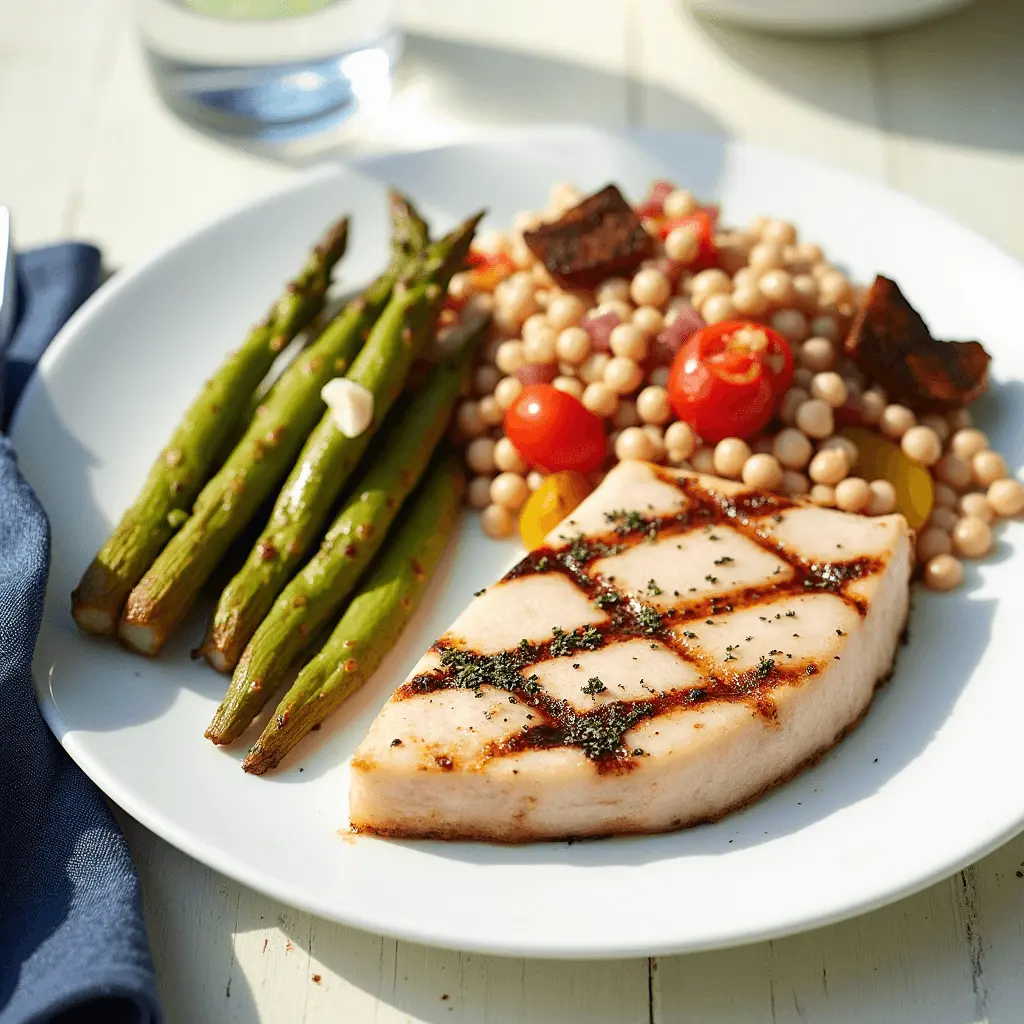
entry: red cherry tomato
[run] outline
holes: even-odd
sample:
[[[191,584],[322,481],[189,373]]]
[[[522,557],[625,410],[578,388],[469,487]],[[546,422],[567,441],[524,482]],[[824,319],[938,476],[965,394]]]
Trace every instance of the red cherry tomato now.
[[[605,456],[605,434],[603,421],[588,410],[574,397],[548,384],[533,384],[524,388],[520,396],[507,410],[504,421],[505,433],[526,462],[551,472],[572,470],[586,474],[599,468]]]
[[[678,417],[689,424],[705,442],[716,443],[726,437],[746,438],[755,435],[768,424],[793,376],[793,358],[788,344],[782,336],[761,324],[745,321],[727,321],[704,327],[687,340],[673,360],[668,387],[670,402]]]
[[[637,215],[643,218],[651,219],[663,217],[664,199],[676,188],[673,184],[663,179],[653,181],[647,196],[636,208]]]
[[[718,266],[718,251],[714,241],[714,236],[717,226],[718,211],[716,206],[698,210],[688,216],[664,221],[657,231],[663,241],[675,228],[687,226],[694,230],[698,241],[698,255],[690,266],[693,272]]]

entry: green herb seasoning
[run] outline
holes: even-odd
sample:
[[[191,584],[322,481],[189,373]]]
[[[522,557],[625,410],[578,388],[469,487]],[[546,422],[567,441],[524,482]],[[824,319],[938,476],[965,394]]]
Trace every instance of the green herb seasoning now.
[[[605,513],[605,520],[614,527],[616,533],[624,534],[642,529],[648,525],[648,520],[643,514],[635,510],[620,509]]]
[[[565,552],[565,556],[576,562],[586,563],[599,558],[609,557],[623,551],[623,545],[609,545],[599,541],[590,541],[582,532],[572,537],[560,536],[560,540],[568,542],[569,546]]]
[[[646,704],[630,706],[618,703],[607,703],[573,719],[566,725],[564,732],[565,743],[581,748],[584,754],[591,759],[599,759],[623,752],[623,734],[654,713],[654,709]]]
[[[579,650],[593,651],[604,643],[601,633],[593,626],[578,627],[569,634],[557,626],[552,629],[553,638],[550,645],[550,653],[552,657],[559,657],[569,655]]]
[[[662,615],[655,609],[648,605],[641,605],[636,613],[636,619],[643,634],[650,636],[662,631],[663,621]]]
[[[485,685],[508,691],[520,690],[530,694],[539,692],[537,675],[523,676],[522,670],[537,659],[537,652],[525,639],[517,649],[488,655],[446,647],[440,650],[441,667],[448,674],[451,684],[457,688],[478,690]]]

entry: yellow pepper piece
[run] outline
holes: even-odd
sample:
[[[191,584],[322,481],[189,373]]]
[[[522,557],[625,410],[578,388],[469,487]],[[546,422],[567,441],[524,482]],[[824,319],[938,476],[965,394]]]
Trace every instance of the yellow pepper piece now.
[[[527,501],[520,514],[519,527],[523,542],[530,551],[543,546],[547,535],[565,519],[584,499],[593,490],[583,474],[572,471],[566,471],[549,475]]]
[[[854,472],[870,482],[875,479],[886,479],[895,487],[897,501],[897,510],[905,516],[911,528],[917,529],[926,522],[931,512],[934,500],[933,480],[928,470],[911,460],[898,445],[868,429],[859,427],[850,427],[840,432],[856,445],[858,452],[858,461]]]

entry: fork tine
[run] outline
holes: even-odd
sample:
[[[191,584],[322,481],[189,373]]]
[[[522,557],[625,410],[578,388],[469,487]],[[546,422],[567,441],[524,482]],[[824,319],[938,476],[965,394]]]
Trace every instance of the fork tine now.
[[[11,226],[11,216],[8,208],[0,206],[0,356],[4,352],[13,332],[16,313],[16,291],[14,267],[14,250]]]

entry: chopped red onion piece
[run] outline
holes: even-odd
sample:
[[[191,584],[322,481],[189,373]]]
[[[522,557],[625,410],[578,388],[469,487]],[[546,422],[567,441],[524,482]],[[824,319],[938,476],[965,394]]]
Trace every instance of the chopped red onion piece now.
[[[533,364],[527,363],[515,370],[514,374],[524,386],[542,383],[549,383],[559,374],[557,363]]]
[[[674,290],[684,268],[682,263],[673,260],[666,256],[662,256],[654,260],[654,266],[664,274],[672,287]]]
[[[858,427],[864,425],[863,418],[860,408],[858,398],[851,394],[840,408],[834,409],[834,420],[837,428]]]
[[[658,335],[652,351],[652,357],[656,365],[666,365],[671,362],[675,355],[690,337],[707,324],[694,307],[688,305],[680,308],[671,323],[667,324]]]
[[[621,323],[621,318],[613,311],[602,314],[582,320],[581,326],[590,334],[592,350],[602,352],[610,352],[610,335],[613,329]]]

